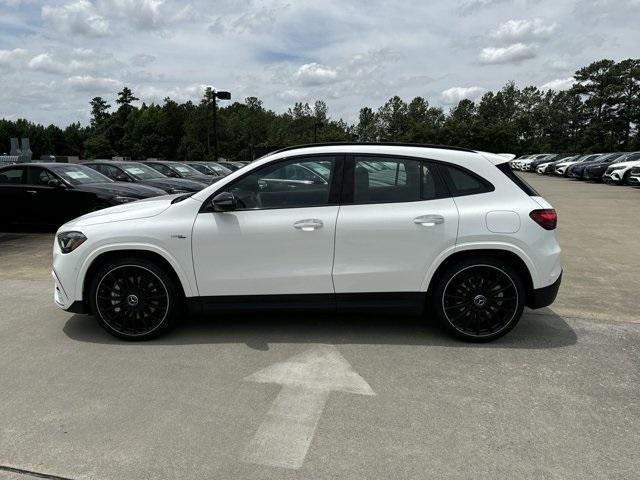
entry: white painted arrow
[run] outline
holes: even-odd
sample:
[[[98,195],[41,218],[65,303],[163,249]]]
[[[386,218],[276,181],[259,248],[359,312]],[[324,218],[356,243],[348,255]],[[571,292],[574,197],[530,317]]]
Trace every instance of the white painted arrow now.
[[[277,383],[283,386],[253,438],[248,444],[243,457],[244,462],[295,469],[300,468],[303,463],[328,397],[332,390],[364,395],[375,395],[368,383],[355,371],[333,345],[318,345],[281,363],[274,364],[247,377],[243,380],[261,383]]]

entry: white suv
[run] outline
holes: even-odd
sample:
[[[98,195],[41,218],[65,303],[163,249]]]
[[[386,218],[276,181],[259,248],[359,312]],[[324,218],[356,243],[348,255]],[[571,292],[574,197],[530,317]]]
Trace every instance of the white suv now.
[[[431,312],[454,334],[469,341],[487,341],[505,334],[517,324],[525,305],[535,309],[553,303],[561,281],[560,249],[556,236],[556,210],[511,171],[506,157],[458,148],[377,144],[329,144],[284,149],[262,158],[197,193],[165,196],[100,210],[68,222],[58,230],[54,244],[53,269],[56,305],[71,312],[91,312],[108,332],[126,339],[147,339],[167,330],[180,316],[181,306],[197,312],[256,308],[343,311],[370,309],[379,312]]]

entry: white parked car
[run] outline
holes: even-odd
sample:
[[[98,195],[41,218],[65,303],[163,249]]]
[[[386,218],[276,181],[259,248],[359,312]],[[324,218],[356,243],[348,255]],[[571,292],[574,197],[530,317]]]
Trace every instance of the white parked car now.
[[[605,183],[622,185],[627,184],[631,184],[630,180],[631,170],[635,167],[640,166],[640,160],[638,160],[639,152],[633,152],[625,158],[630,159],[620,162],[616,162],[607,168],[602,178]]]
[[[54,243],[53,269],[55,304],[70,312],[90,312],[108,332],[126,339],[146,339],[162,333],[180,318],[179,312],[184,305],[197,312],[255,308],[341,311],[366,310],[395,313],[406,311],[436,316],[451,333],[469,341],[487,341],[503,335],[516,325],[526,306],[537,308],[549,305],[555,298],[561,279],[560,249],[556,236],[556,211],[510,170],[507,157],[457,148],[372,144],[330,144],[284,149],[256,161],[196,193],[158,197],[86,214],[60,227]]]

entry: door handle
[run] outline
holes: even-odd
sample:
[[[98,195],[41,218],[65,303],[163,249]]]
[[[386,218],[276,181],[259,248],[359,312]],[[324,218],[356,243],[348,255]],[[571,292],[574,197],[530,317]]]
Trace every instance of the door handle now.
[[[27,190],[26,192],[32,195],[33,195],[37,194],[37,191],[31,190]]]
[[[319,229],[323,227],[323,222],[318,219],[305,219],[296,222],[293,224],[294,228],[304,231],[313,231]]]
[[[425,227],[429,227],[441,224],[443,224],[445,220],[443,216],[439,215],[425,215],[414,218],[413,222],[416,224]]]

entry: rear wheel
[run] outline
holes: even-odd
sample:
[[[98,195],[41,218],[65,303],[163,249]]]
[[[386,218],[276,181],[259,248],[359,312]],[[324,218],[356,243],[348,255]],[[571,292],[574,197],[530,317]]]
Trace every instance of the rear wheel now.
[[[446,268],[438,278],[433,297],[434,303],[440,322],[450,333],[464,340],[474,342],[486,342],[503,336],[515,326],[522,316],[525,300],[525,290],[523,282],[517,272],[504,262],[493,258],[480,258],[460,261]]]
[[[95,277],[90,290],[90,300],[92,311],[98,322],[106,331],[120,338],[131,340],[143,340],[155,337],[165,332],[171,327],[173,318],[178,306],[178,294],[173,281],[163,270],[153,263],[146,260],[133,258],[119,260],[102,266]]]

